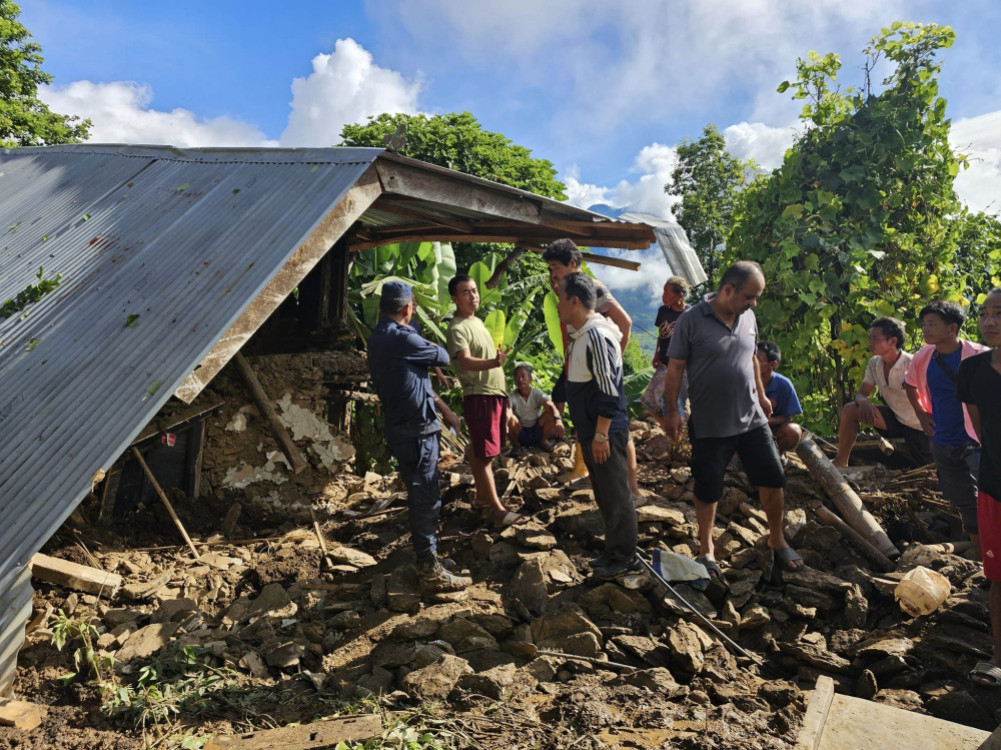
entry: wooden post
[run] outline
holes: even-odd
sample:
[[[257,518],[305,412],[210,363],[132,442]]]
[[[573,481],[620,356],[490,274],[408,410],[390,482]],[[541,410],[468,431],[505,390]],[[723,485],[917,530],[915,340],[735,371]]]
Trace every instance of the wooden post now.
[[[273,436],[284,454],[289,461],[294,473],[298,474],[307,467],[308,463],[279,419],[272,402],[264,391],[257,377],[249,363],[241,352],[237,352],[233,358],[239,372],[258,409],[264,417]]]
[[[134,457],[136,459],[158,495],[165,506],[168,512],[182,536],[192,552],[196,560],[200,560],[200,556],[182,523],[178,517],[172,505],[145,461],[139,450],[134,445],[131,449]]]
[[[820,483],[850,527],[854,529],[882,554],[889,558],[897,558],[900,553],[876,520],[864,507],[861,500],[844,479],[839,471],[820,449],[811,437],[804,437],[796,449],[797,455],[803,460],[814,479]]]
[[[825,506],[820,506],[816,511],[817,517],[825,523],[834,527],[871,563],[879,570],[883,572],[889,572],[895,569],[894,563],[854,529],[849,526],[831,510]]]
[[[528,248],[523,246],[516,246],[512,252],[497,264],[493,273],[485,284],[486,289],[493,289],[500,283],[504,275],[510,267]]]

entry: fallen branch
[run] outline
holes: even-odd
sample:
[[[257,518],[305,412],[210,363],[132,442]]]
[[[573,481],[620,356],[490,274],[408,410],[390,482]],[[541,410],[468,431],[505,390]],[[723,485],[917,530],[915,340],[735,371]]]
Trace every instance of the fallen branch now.
[[[816,514],[819,519],[838,530],[844,538],[856,548],[865,558],[882,572],[889,572],[895,569],[894,563],[854,529],[849,526],[838,516],[826,506],[821,506],[816,509]]]
[[[196,560],[200,560],[200,556],[185,528],[176,513],[172,505],[144,459],[141,453],[135,446],[131,448],[134,457],[140,465],[160,499],[166,508],[168,512]]]

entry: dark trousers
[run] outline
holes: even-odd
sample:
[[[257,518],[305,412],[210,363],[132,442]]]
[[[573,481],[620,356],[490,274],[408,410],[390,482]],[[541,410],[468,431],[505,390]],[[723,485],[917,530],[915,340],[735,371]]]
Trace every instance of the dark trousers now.
[[[594,461],[591,442],[582,443],[583,457],[590,474],[593,491],[605,528],[605,552],[611,562],[630,562],[635,557],[638,533],[636,512],[629,489],[628,476],[627,446],[629,439],[629,431],[622,430],[609,437],[610,456],[605,463],[599,464]]]
[[[439,455],[439,433],[388,444],[399,465],[399,473],[407,488],[410,526],[413,545],[418,557],[436,553],[436,534],[441,507],[438,463]]]

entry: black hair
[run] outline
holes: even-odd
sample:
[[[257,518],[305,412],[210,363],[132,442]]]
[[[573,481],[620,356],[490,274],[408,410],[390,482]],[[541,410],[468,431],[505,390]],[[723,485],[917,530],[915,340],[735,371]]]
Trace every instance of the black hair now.
[[[781,358],[781,352],[779,347],[776,343],[769,341],[759,341],[757,344],[757,350],[764,353],[768,362],[779,362]]]
[[[450,296],[455,296],[458,285],[464,282],[473,280],[471,276],[464,274],[458,274],[451,278],[448,284],[448,289]]]
[[[871,323],[870,328],[879,328],[885,338],[896,338],[896,345],[898,350],[904,349],[906,342],[906,337],[905,324],[901,320],[891,317],[881,317],[876,319]]]
[[[585,274],[580,272],[575,272],[570,274],[563,279],[563,290],[567,299],[574,297],[580,300],[584,307],[589,310],[594,310],[596,302],[596,296],[593,282],[591,278]]]
[[[957,329],[961,328],[967,317],[960,306],[954,302],[937,300],[929,303],[922,308],[919,314],[919,319],[922,320],[928,314],[936,314],[947,324],[957,324]]]
[[[547,262],[552,261],[557,261],[567,266],[574,262],[579,269],[582,262],[582,256],[581,252],[570,238],[561,238],[549,244],[543,253],[543,260]]]
[[[750,279],[756,275],[760,275],[764,279],[763,271],[759,263],[745,260],[736,262],[726,269],[721,278],[719,283],[718,290],[721,291],[725,285],[733,285],[735,290],[739,292]]]

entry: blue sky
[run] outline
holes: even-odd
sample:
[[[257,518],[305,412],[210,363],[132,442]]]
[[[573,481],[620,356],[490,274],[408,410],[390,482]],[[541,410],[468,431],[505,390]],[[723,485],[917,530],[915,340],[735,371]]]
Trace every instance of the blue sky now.
[[[955,144],[974,155],[973,167],[961,176],[956,188],[972,208],[997,211],[1001,177],[1001,47],[995,39],[1001,20],[1001,4],[985,1],[886,0],[872,4],[829,0],[629,0],[392,0],[267,3],[255,0],[157,3],[109,1],[34,0],[23,4],[21,19],[44,49],[45,67],[56,79],[43,96],[55,109],[91,117],[96,141],[198,145],[334,145],[342,125],[384,111],[439,113],[470,110],[488,130],[498,131],[555,163],[577,205],[601,203],[664,215],[670,210],[662,189],[673,167],[674,146],[712,121],[725,133],[731,152],[775,167],[794,136],[798,105],[774,89],[794,72],[795,59],[813,49],[842,55],[844,85],[860,83],[863,47],[880,28],[898,19],[951,24],[958,34],[955,46],[942,55],[941,91],[948,99]],[[636,285],[639,274],[622,273],[621,284]]]

